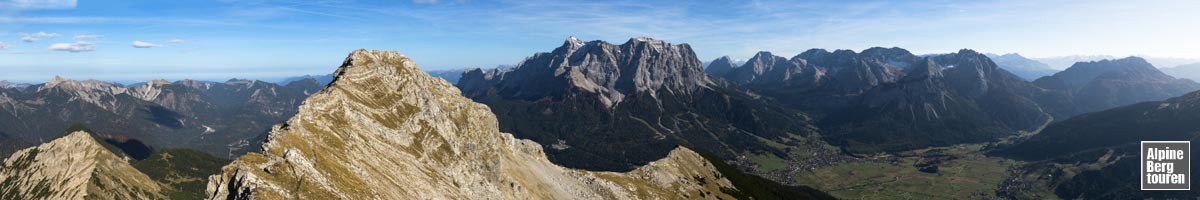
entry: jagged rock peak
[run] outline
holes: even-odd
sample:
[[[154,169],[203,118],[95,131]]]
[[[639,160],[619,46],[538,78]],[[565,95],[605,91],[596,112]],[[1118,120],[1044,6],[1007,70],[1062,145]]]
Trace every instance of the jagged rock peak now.
[[[76,131],[47,143],[18,151],[6,160],[0,168],[0,183],[0,191],[4,191],[3,197],[15,199],[159,199],[166,198],[159,194],[160,188],[158,184],[136,169],[126,161],[101,145],[91,134],[81,131]]]
[[[685,199],[698,191],[714,194],[708,198],[733,198],[721,191],[721,187],[734,187],[714,167],[697,154],[686,149],[677,149],[666,158],[628,173],[594,172],[563,168],[549,163],[540,145],[531,141],[514,139],[512,135],[499,132],[497,120],[488,107],[461,96],[458,90],[443,79],[432,77],[417,68],[411,60],[396,52],[356,50],[338,67],[332,84],[308,98],[294,117],[271,131],[261,153],[246,154],[224,168],[222,174],[210,177],[208,189],[211,199],[279,199],[288,198],[311,199],[641,199],[652,198]],[[701,178],[711,181],[692,181]]]

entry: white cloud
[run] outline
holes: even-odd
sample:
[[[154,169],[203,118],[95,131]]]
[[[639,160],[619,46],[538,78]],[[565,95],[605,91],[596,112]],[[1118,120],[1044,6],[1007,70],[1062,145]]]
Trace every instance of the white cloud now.
[[[65,51],[74,53],[77,52],[94,51],[96,47],[94,43],[87,42],[81,41],[73,43],[56,43],[49,46],[48,49],[54,51]]]
[[[37,33],[31,34],[31,36],[42,38],[53,37],[58,37],[61,35],[57,33],[49,33],[43,32],[39,32]]]
[[[0,7],[6,8],[19,9],[71,9],[75,8],[77,4],[77,0],[12,0],[6,2],[0,3]]]
[[[132,44],[133,47],[138,48],[147,48],[156,47],[160,46],[160,45],[152,43],[140,41],[133,41]]]
[[[57,33],[38,32],[33,34],[21,33],[22,37],[21,36],[21,41],[30,43],[34,42],[37,42],[39,38],[46,38],[57,37],[61,35]]]
[[[82,35],[76,35],[72,38],[75,40],[83,40],[94,39],[102,37],[103,36],[97,35],[84,34]]]
[[[167,42],[167,43],[176,44],[188,42],[186,40],[180,39],[173,39],[168,41]]]

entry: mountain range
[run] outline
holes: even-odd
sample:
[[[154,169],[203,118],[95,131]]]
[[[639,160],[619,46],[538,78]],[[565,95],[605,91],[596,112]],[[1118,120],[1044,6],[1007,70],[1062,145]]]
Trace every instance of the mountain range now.
[[[251,153],[239,158],[212,177],[208,187],[210,197],[226,199],[280,199],[284,198],[321,199],[622,199],[649,198],[692,199],[730,199],[734,198],[785,199],[833,198],[825,194],[802,187],[747,185],[741,175],[728,173],[688,148],[674,148],[666,157],[625,173],[587,171],[556,166],[547,160],[541,146],[532,141],[517,139],[498,130],[497,120],[486,106],[471,101],[448,82],[420,71],[412,61],[397,52],[356,50],[350,54],[328,87],[308,98],[294,117],[273,128],[261,153]]]
[[[649,38],[633,38],[622,44],[594,41],[585,42],[572,37],[552,51],[535,54],[511,70],[473,70],[465,73],[457,85],[466,96],[489,106],[498,118],[501,131],[513,133],[518,138],[529,139],[545,145],[550,160],[568,167],[610,171],[626,171],[664,157],[672,149],[680,145],[717,155],[728,159],[747,154],[761,154],[786,158],[789,150],[783,144],[799,144],[798,138],[808,137],[813,130],[804,113],[780,107],[727,83],[715,81],[705,74],[703,67],[688,44],[673,44]]]
[[[763,51],[740,63],[726,56],[702,63],[690,46],[640,36],[618,44],[569,38],[551,51],[534,54],[515,66],[489,69],[421,71],[412,60],[396,52],[355,50],[333,74],[292,78],[278,83],[236,79],[223,82],[158,80],[127,85],[93,80],[76,81],[58,77],[41,84],[0,83],[0,153],[12,153],[0,166],[0,199],[77,198],[126,199],[517,199],[829,199],[833,197],[806,184],[849,198],[870,198],[859,192],[932,176],[925,184],[964,181],[954,169],[984,166],[997,174],[967,174],[966,181],[991,181],[968,176],[1005,176],[995,182],[967,184],[994,187],[996,197],[1043,198],[1041,190],[1062,198],[1115,199],[1140,198],[1185,198],[1197,195],[1191,192],[1147,192],[1136,189],[1137,177],[1127,171],[1135,170],[1138,140],[1196,140],[1200,126],[1191,125],[1200,114],[1200,84],[1165,73],[1187,67],[1158,69],[1146,59],[1135,57],[1078,62],[1062,70],[1016,54],[983,54],[967,49],[945,54],[915,55],[902,48],[873,47],[862,51],[811,49],[790,58]],[[827,177],[861,180],[885,177],[893,182],[836,184],[813,182]],[[872,170],[912,171],[919,174],[884,175]],[[968,199],[993,196],[973,193]]]
[[[1159,70],[1142,58],[1134,57],[1127,58],[1075,63],[1069,68],[1053,75],[1037,79],[1033,83],[1043,88],[1065,93],[1071,103],[1069,107],[1062,106],[1056,107],[1065,116],[1089,112],[1098,111],[1139,102],[1161,100],[1177,96],[1200,89],[1200,84],[1188,79],[1179,79],[1166,74]]]
[[[199,150],[222,157],[232,157],[254,150],[272,124],[277,123],[294,114],[295,108],[307,95],[317,91],[324,86],[314,79],[305,79],[282,85],[258,81],[234,79],[226,82],[212,82],[189,80],[170,82],[159,80],[130,86],[93,80],[79,81],[56,77],[50,81],[42,84],[0,89],[0,136],[11,138],[10,143],[22,144],[0,153],[9,153],[13,150],[48,141],[59,133],[63,128],[78,124],[86,126],[109,139],[147,145],[151,148],[186,148]],[[151,152],[135,153],[140,160]]]

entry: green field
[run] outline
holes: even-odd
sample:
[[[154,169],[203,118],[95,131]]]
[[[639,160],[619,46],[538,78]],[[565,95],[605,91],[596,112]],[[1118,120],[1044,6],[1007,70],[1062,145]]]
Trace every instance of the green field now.
[[[1008,175],[1007,169],[1017,163],[1008,159],[984,156],[977,152],[982,145],[961,145],[950,147],[939,147],[905,152],[898,155],[895,163],[888,162],[868,161],[845,163],[816,169],[810,172],[801,172],[795,175],[797,183],[813,186],[840,198],[853,199],[975,199],[995,196],[994,190]],[[936,173],[921,172],[916,165],[934,158],[942,158]]]

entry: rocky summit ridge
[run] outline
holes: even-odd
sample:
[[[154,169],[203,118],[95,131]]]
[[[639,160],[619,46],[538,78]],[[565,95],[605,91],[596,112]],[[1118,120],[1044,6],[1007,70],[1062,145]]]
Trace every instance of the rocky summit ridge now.
[[[714,166],[696,153],[684,148],[675,149],[667,157],[627,173],[595,172],[564,168],[550,163],[539,145],[531,141],[515,139],[512,135],[498,131],[497,120],[488,107],[461,96],[459,90],[443,79],[431,77],[418,69],[412,61],[397,52],[357,50],[352,52],[335,74],[335,79],[327,88],[310,96],[302,105],[298,114],[272,130],[260,153],[248,153],[225,167],[222,174],[210,177],[208,189],[211,199],[278,199],[289,198],[312,199],[656,199],[732,199],[725,191],[734,187]],[[569,44],[560,51],[580,51],[580,46],[595,45],[597,50],[613,48],[602,44]],[[604,53],[580,54],[582,60],[599,59]]]

